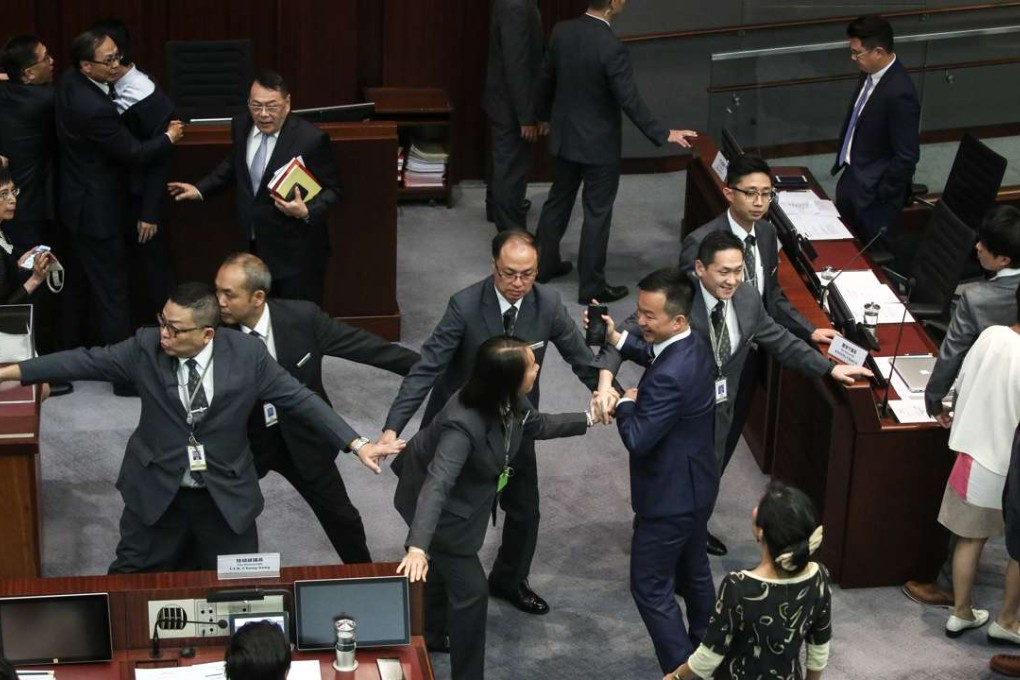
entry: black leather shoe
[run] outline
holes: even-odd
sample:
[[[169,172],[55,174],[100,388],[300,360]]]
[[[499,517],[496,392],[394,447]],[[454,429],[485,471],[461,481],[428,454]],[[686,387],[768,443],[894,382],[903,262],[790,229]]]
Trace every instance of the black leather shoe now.
[[[542,615],[548,613],[549,607],[546,601],[530,589],[527,580],[520,583],[514,591],[510,592],[495,586],[490,579],[489,589],[492,596],[509,602],[522,611],[529,614]]]
[[[73,393],[74,389],[73,383],[69,382],[50,382],[50,396],[55,397],[62,396]]]
[[[440,638],[434,638],[426,635],[426,647],[429,652],[450,654],[449,636],[445,635]]]
[[[113,383],[113,392],[116,396],[125,397],[137,397],[139,396],[138,392],[133,383]]]
[[[536,281],[543,284],[547,283],[553,279],[567,275],[572,271],[573,267],[572,262],[561,261],[553,270],[549,272],[536,277]]]
[[[709,555],[718,556],[722,556],[727,554],[728,550],[724,543],[721,540],[710,533],[708,533],[706,542],[707,546],[707,551]]]
[[[600,292],[586,299],[578,299],[579,304],[586,305],[590,303],[591,298],[595,298],[601,303],[606,303],[620,300],[626,297],[629,293],[629,289],[625,286],[613,286],[607,284]]]

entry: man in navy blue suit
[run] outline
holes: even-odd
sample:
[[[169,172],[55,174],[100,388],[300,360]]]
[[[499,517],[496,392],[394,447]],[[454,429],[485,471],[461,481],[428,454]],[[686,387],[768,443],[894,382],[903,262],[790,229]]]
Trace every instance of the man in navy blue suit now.
[[[719,466],[714,451],[715,401],[715,365],[709,345],[701,335],[692,333],[688,321],[694,298],[694,285],[680,269],[668,268],[654,271],[639,282],[637,322],[641,330],[641,338],[629,333],[620,350],[623,356],[647,367],[637,389],[628,390],[615,408],[619,431],[630,456],[631,496],[635,517],[631,559],[631,592],[651,638],[663,673],[686,661],[706,632],[715,597],[706,547],[707,525],[719,487]],[[683,595],[688,620],[686,628],[674,591]]]
[[[892,231],[909,196],[914,172],[919,156],[920,103],[913,81],[894,53],[893,30],[887,20],[875,15],[866,15],[855,19],[847,28],[851,58],[856,62],[861,72],[855,95],[849,106],[840,135],[841,147],[832,169],[833,176],[843,169],[837,185],[836,204],[842,217],[855,227],[863,239],[873,238],[883,226]]]

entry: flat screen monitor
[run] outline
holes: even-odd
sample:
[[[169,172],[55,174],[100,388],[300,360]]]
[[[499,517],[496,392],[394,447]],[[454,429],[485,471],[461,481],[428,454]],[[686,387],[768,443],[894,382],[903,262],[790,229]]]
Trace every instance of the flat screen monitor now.
[[[375,115],[375,102],[353,104],[295,110],[294,114],[314,123],[337,122],[359,122],[370,119]]]
[[[740,145],[737,141],[735,137],[728,128],[723,127],[721,133],[721,151],[728,161],[732,161],[738,156],[743,155],[743,151]]]
[[[25,665],[96,662],[108,662],[113,658],[108,594],[103,593],[7,598],[0,598],[0,654],[16,666]]]
[[[356,638],[358,647],[369,647],[407,645],[410,641],[410,620],[408,580],[401,576],[326,580],[300,581],[294,582],[294,601],[296,625],[296,645],[299,650],[332,649],[336,643],[336,630],[333,622],[342,614],[353,618],[356,623]]]
[[[275,625],[280,628],[286,637],[290,640],[289,614],[286,612],[268,612],[266,613],[254,613],[234,614],[230,615],[228,621],[230,633],[233,634],[246,625],[250,623],[260,622],[264,621]]]

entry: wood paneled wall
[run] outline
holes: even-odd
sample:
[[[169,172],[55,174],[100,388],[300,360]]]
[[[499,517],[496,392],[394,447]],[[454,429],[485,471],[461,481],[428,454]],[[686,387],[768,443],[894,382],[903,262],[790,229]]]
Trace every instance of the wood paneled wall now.
[[[454,107],[454,142],[458,159],[455,181],[484,176],[486,122],[480,103],[486,68],[490,0],[172,0],[20,0],[5,5],[0,26],[0,42],[22,32],[39,35],[57,60],[58,73],[68,66],[67,51],[74,36],[97,20],[114,16],[127,22],[132,32],[134,61],[159,81],[165,76],[165,42],[170,40],[251,38],[254,44],[256,68],[275,68],[289,81],[296,108],[360,102],[362,87],[372,85],[397,86],[434,86],[447,88]],[[547,32],[556,21],[583,13],[588,0],[538,0]]]

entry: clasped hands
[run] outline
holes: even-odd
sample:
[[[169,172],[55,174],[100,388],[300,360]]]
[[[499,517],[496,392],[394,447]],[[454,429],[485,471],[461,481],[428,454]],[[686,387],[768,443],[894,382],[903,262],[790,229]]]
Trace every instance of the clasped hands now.
[[[612,387],[604,389],[601,388],[593,392],[590,403],[590,412],[593,423],[612,424],[615,411],[616,405],[620,398],[620,394]]]
[[[396,433],[387,430],[376,442],[365,443],[355,454],[363,464],[377,474],[381,473],[380,463],[390,456],[398,454],[406,445],[405,441],[396,437]],[[357,439],[349,444],[349,448],[353,449]],[[392,437],[388,437],[386,433],[392,433]]]

